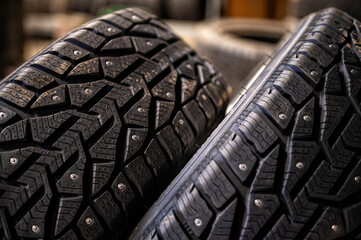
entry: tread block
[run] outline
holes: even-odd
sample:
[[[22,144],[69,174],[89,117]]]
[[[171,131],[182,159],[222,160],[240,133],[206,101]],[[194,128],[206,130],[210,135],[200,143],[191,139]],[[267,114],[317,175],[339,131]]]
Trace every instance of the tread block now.
[[[325,92],[331,94],[340,94],[342,91],[341,81],[339,73],[340,73],[339,67],[336,65],[334,65],[329,72],[326,73],[325,78]]]
[[[150,169],[147,167],[142,157],[138,157],[125,166],[125,172],[129,178],[137,188],[137,189],[144,199],[146,199],[150,192],[153,190],[154,182]]]
[[[99,58],[94,58],[83,62],[82,62],[75,66],[72,70],[68,75],[70,77],[83,77],[96,76],[100,74],[99,67]]]
[[[165,100],[170,101],[174,101],[176,100],[176,96],[175,87],[177,80],[177,75],[176,71],[174,71],[169,74],[156,85],[153,87],[151,91],[154,96],[159,97]]]
[[[152,170],[156,177],[161,177],[164,175],[168,175],[170,167],[164,154],[159,145],[155,139],[153,139],[147,147],[145,151],[144,152],[146,161]]]
[[[269,115],[282,129],[285,129],[288,125],[295,110],[293,106],[291,104],[286,98],[282,96],[280,92],[274,89],[267,89],[263,94],[259,100],[257,101],[257,105]]]
[[[61,85],[61,86],[56,87],[41,94],[31,106],[30,108],[33,109],[48,107],[52,107],[59,106],[66,104],[67,102],[66,95],[67,97],[67,90],[65,85]]]
[[[125,30],[129,28],[129,27],[133,25],[133,23],[125,18],[119,15],[121,13],[117,12],[117,14],[109,14],[103,17],[102,19],[105,19],[103,20],[108,21],[116,25],[120,28]]]
[[[359,80],[361,76],[361,68],[357,66],[353,66],[348,64],[345,64],[345,70],[347,70],[343,72],[346,88],[347,94],[352,97],[355,101],[359,102],[357,99],[358,94],[360,93],[361,85],[360,81]]]
[[[112,57],[101,57],[100,59],[103,71],[104,71],[104,76],[113,79],[117,78],[121,73],[127,69],[137,61],[140,59],[137,55],[126,55],[128,56]]]
[[[192,185],[187,188],[183,194],[179,198],[177,204],[177,213],[179,213],[190,228],[197,237],[200,237],[202,233],[206,228],[212,216],[213,215],[211,211],[207,206],[206,202],[202,199],[197,189]]]
[[[148,127],[149,108],[150,104],[150,100],[151,100],[149,95],[145,95],[145,96],[130,108],[126,114],[125,112],[124,118],[123,116],[125,124],[132,124],[143,127]]]
[[[269,127],[259,115],[253,112],[251,112],[245,119],[242,123],[238,128],[238,130],[242,132],[245,138],[246,138],[253,143],[258,152],[263,153],[275,142],[278,138],[274,131]]]
[[[93,50],[97,49],[105,40],[105,38],[91,31],[87,30],[79,30],[77,31],[72,33],[68,35],[65,39],[65,41],[75,41],[85,45],[89,47]]]
[[[174,107],[174,103],[172,102],[160,101],[156,101],[156,105],[155,124],[155,129],[157,129],[162,126],[169,121],[173,111]]]
[[[124,174],[120,172],[112,183],[111,188],[113,192],[116,199],[121,203],[123,208],[126,213],[131,213],[135,210],[136,204],[135,198],[135,194]]]
[[[339,46],[338,45],[333,38],[330,38],[328,37],[324,34],[320,32],[313,32],[309,34],[308,34],[306,38],[307,41],[313,42],[324,49],[328,51],[332,54],[332,57],[335,57],[337,54],[339,50]]]
[[[122,30],[107,23],[99,20],[95,20],[97,21],[93,21],[88,24],[84,25],[83,27],[94,31],[103,35],[106,37],[112,37],[119,34],[123,32]]]
[[[288,64],[289,67],[301,75],[305,76],[308,80],[309,78],[313,84],[318,84],[321,78],[322,74],[322,69],[314,62],[306,56],[304,55],[299,55],[295,54],[290,60]]]
[[[305,173],[311,164],[315,159],[320,149],[320,148],[315,142],[305,141],[293,141],[288,151],[288,156],[286,162],[285,174],[284,179],[283,192],[290,192],[298,181]]]
[[[334,58],[329,55],[323,50],[315,44],[310,42],[305,42],[307,43],[302,44],[299,50],[298,49],[298,53],[302,53],[308,55],[306,56],[311,57],[317,60],[317,61],[322,67],[326,67],[330,65]]]
[[[291,97],[293,101],[299,104],[305,100],[309,95],[312,91],[312,90],[311,86],[296,73],[287,69],[282,71],[282,72],[275,81],[274,84],[276,88],[280,88],[280,90],[286,93]]]
[[[310,232],[306,237],[306,239],[334,239],[343,236],[345,232],[345,227],[343,222],[341,213],[336,209],[331,208],[327,208],[319,219],[310,231]],[[333,224],[338,226],[338,231],[334,231],[332,228]]]
[[[198,137],[204,132],[207,125],[206,117],[199,107],[199,106],[193,99],[192,101],[183,106],[183,108],[182,109],[184,114],[195,129],[197,137]]]
[[[343,63],[345,64],[358,65],[358,60],[350,44],[346,44],[341,51],[342,55]]]
[[[306,185],[307,188],[310,195],[310,196],[314,196],[327,195],[336,182],[337,180],[340,176],[342,172],[343,171],[332,167],[328,162],[322,161],[322,162],[312,176]]]
[[[90,148],[89,149],[89,153],[92,158],[105,160],[114,161],[116,160],[116,151],[119,137],[121,129],[121,124],[120,120],[116,122],[115,122],[113,126],[106,132],[105,132],[103,136],[99,137],[98,141],[94,143],[94,145]]]
[[[342,138],[345,145],[349,147],[357,148],[361,148],[361,121],[360,116],[354,114],[351,118],[351,119],[345,128],[345,129],[342,134]]]
[[[26,139],[28,134],[27,133],[29,128],[28,125],[28,121],[26,120],[22,120],[6,127],[1,131],[0,136],[0,142],[7,142],[5,141],[13,142]]]
[[[257,160],[257,158],[251,151],[244,143],[241,137],[236,134],[231,134],[233,135],[229,136],[219,150],[223,157],[227,162],[230,166],[233,171],[240,179],[243,183],[247,179],[253,168]]]
[[[149,131],[145,128],[140,129],[136,128],[128,128],[127,133],[125,150],[125,154],[124,159],[128,159],[130,158],[142,148],[140,147],[142,147],[148,132]]]
[[[199,190],[204,195],[210,198],[213,204],[216,208],[220,208],[236,193],[236,189],[234,187],[221,170],[213,159],[204,170],[203,169],[195,182],[195,184]]]
[[[171,62],[174,63],[180,60],[186,56],[191,52],[191,49],[187,46],[181,41],[178,41],[168,46],[161,51],[166,54]],[[192,69],[192,65],[191,64],[191,69],[185,70],[184,68],[188,69],[187,68],[187,64],[182,64],[183,68],[181,68],[187,72],[192,70],[194,75],[194,69]],[[182,70],[179,71],[182,72]]]
[[[182,85],[181,98],[181,102],[183,103],[189,100],[195,94],[196,90],[198,84],[197,81],[189,79],[182,77],[181,79]]]
[[[115,230],[115,228],[119,228],[119,221],[121,214],[120,210],[117,204],[115,203],[111,194],[109,191],[105,191],[105,192],[98,197],[98,198],[94,199],[94,206],[96,210],[101,216],[102,218],[110,229]]]
[[[292,138],[296,139],[309,138],[313,138],[313,132],[315,120],[315,110],[314,112],[315,104],[315,98],[312,98],[309,102],[305,104],[305,106],[301,108],[297,114],[296,113],[295,123],[292,134]]]
[[[49,52],[54,52],[62,55],[63,56],[67,57],[74,61],[76,61],[89,56],[90,52],[86,50],[68,42],[61,42],[54,44],[49,50]]]
[[[115,164],[114,162],[111,162],[107,163],[95,163],[93,166],[92,186],[92,195],[94,195],[96,194],[106,185],[110,178],[115,166]]]
[[[87,208],[78,220],[77,225],[80,230],[82,237],[86,239],[92,239],[90,240],[100,239],[104,239],[105,237],[105,232],[103,228],[100,223],[100,221],[91,209],[92,208],[88,207]]]
[[[54,77],[50,75],[40,71],[34,68],[29,67],[25,67],[20,70],[20,71],[14,79],[14,80],[22,82],[28,86],[30,86],[40,90],[51,84],[55,82],[55,78]]]
[[[145,55],[149,54],[155,50],[160,48],[162,46],[166,46],[165,42],[161,40],[152,38],[154,39],[152,39],[139,37],[133,37],[131,38],[136,52]]]
[[[327,141],[329,138],[331,134],[339,123],[350,105],[350,103],[346,97],[342,96],[330,95],[326,94],[323,96],[322,103],[323,103],[321,115],[321,124],[320,139],[323,141]]]
[[[223,211],[219,213],[213,223],[211,233],[210,231],[209,238],[207,239],[213,240],[217,240],[222,239],[227,240],[231,234],[233,225],[234,225],[233,221],[236,213],[237,200],[233,200]]]
[[[69,94],[70,101],[73,106],[81,107],[85,104],[91,99],[105,87],[105,83],[101,81],[95,81],[95,82],[79,84],[71,84],[67,85]]]
[[[156,134],[160,144],[163,148],[171,160],[173,166],[177,166],[175,167],[178,168],[183,165],[183,161],[182,146],[180,141],[178,137],[176,136],[174,131],[172,127],[168,126],[167,126],[160,131]]]
[[[55,231],[55,235],[57,235],[65,229],[73,220],[81,204],[82,200],[82,196],[79,196],[75,197],[64,197],[60,198],[59,202],[59,206],[57,216]]]
[[[252,183],[250,191],[253,192],[257,192],[274,189],[274,185],[277,167],[277,163],[278,163],[277,159],[279,155],[279,145],[277,145],[277,147],[266,157],[260,161],[255,178]]]
[[[49,70],[56,74],[61,75],[62,75],[70,68],[71,64],[70,62],[62,59],[57,56],[50,54],[43,54],[38,56],[30,62],[32,66],[37,67],[35,66],[40,66]]]
[[[132,52],[133,50],[131,39],[129,36],[123,36],[111,40],[107,43],[105,45],[101,50],[101,52]]]
[[[207,120],[213,119],[216,115],[216,110],[214,106],[210,100],[208,94],[203,90],[205,89],[202,89],[198,91],[198,93],[196,99],[201,109],[202,109],[206,116]]]
[[[162,67],[160,64],[154,61],[148,60],[147,60],[141,64],[135,71],[135,72],[140,74],[143,76],[147,83],[152,82],[158,75],[162,73],[164,69]]]
[[[178,223],[173,212],[171,211],[163,218],[159,224],[158,229],[159,234],[161,235],[162,239],[168,239],[183,240],[187,240],[188,238]]]
[[[275,212],[280,206],[280,202],[277,196],[272,194],[257,194],[253,193],[248,196],[247,203],[247,211],[245,219],[241,230],[240,239],[254,239],[255,236],[270,219]]]
[[[12,103],[22,108],[26,107],[28,105],[35,95],[32,91],[26,89],[19,85],[12,83],[4,83],[0,88],[1,90],[0,94],[0,98]]]
[[[192,145],[194,141],[194,134],[187,120],[180,110],[176,115],[172,123],[174,129],[180,138],[185,148],[188,147],[192,146]]]

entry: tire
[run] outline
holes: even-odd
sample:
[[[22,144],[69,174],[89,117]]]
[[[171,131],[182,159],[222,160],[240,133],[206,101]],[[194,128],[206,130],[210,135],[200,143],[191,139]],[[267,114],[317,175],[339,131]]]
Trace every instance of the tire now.
[[[199,25],[197,29],[198,34],[195,38],[195,46],[198,52],[212,62],[224,77],[233,91],[235,95],[243,84],[242,83],[264,56],[272,54],[273,50],[277,43],[288,30],[290,27],[284,22],[274,20],[246,19],[226,19],[213,21]]]
[[[267,61],[264,69],[242,96],[233,109],[226,117],[138,224],[130,239],[335,239],[361,239],[361,233],[361,122],[361,41],[360,22],[353,23],[353,19],[348,15],[335,9],[328,9],[305,18],[300,25],[275,56]]]
[[[117,12],[92,21],[73,31],[43,50],[1,82],[0,91],[0,220],[0,239],[36,239],[108,239],[123,238],[191,156],[207,135],[222,117],[227,100],[227,93],[222,78],[211,69],[209,64],[198,57],[195,52],[178,39],[159,19],[139,9],[130,9]]]
[[[313,12],[329,7],[333,7],[338,8],[346,12],[355,18],[359,20],[361,20],[361,3],[360,1],[350,0],[341,0],[343,1],[335,0],[319,0],[315,1],[311,0],[296,0],[294,4],[293,10],[295,16],[301,18]]]

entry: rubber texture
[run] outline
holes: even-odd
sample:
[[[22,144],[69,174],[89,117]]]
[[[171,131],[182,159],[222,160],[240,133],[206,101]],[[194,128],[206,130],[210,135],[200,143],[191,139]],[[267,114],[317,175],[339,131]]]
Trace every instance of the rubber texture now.
[[[189,159],[222,117],[227,101],[226,87],[221,77],[191,49],[180,40],[156,17],[138,9],[128,9],[104,16],[88,23],[75,30],[42,51],[1,82],[0,93],[0,239],[34,238],[53,239],[112,239],[124,237]]]
[[[200,24],[197,28],[195,39],[195,47],[200,54],[210,60],[218,71],[222,74],[230,87],[232,96],[236,94],[243,84],[247,77],[263,58],[265,55],[271,55],[278,41],[291,27],[285,22],[274,20],[266,20],[247,18],[241,19],[229,19],[215,20]]]
[[[361,54],[361,23],[353,20],[350,16],[338,10],[331,8],[310,16],[302,21],[297,29],[273,58],[266,61],[264,69],[242,96],[231,111],[152,207],[137,226],[130,239],[313,239],[361,239]]]
[[[361,3],[360,1],[350,0],[345,0],[341,1],[337,0],[319,0],[315,1],[311,0],[296,0],[292,7],[295,16],[301,18],[315,11],[330,7],[334,7],[346,12],[356,19],[361,20]]]

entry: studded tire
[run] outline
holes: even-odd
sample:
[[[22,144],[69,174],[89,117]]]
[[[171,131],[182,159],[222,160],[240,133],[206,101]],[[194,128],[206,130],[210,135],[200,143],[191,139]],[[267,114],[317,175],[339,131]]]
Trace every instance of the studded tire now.
[[[353,19],[348,15],[336,9],[328,9],[307,17],[276,54],[265,62],[265,68],[244,93],[231,111],[143,218],[130,238],[135,239],[320,239],[361,239],[361,57],[361,23]]]
[[[80,27],[43,50],[1,82],[0,93],[0,239],[34,238],[53,239],[113,239],[125,236],[195,151],[197,147],[222,117],[227,100],[226,88],[220,75],[216,74],[209,64],[198,57],[196,53],[175,36],[166,25],[154,16],[139,9],[128,9],[99,18]]]

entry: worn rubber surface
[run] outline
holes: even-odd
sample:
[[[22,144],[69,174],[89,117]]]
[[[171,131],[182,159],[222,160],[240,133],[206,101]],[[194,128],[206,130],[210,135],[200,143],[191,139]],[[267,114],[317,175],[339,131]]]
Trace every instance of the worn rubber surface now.
[[[221,77],[215,73],[208,63],[202,60],[180,40],[156,17],[138,9],[130,9],[107,15],[84,25],[48,47],[0,83],[0,239],[35,238],[54,239],[113,239],[124,236],[169,183],[175,175],[192,155],[222,114],[227,101],[227,94]]]
[[[200,54],[208,59],[214,64],[216,68],[223,76],[232,90],[231,95],[236,95],[253,69],[260,63],[264,56],[272,54],[277,43],[287,32],[291,27],[285,22],[273,20],[267,20],[251,18],[233,18],[227,19],[215,20],[199,24],[197,28],[195,39],[195,45],[197,50]]]
[[[350,16],[335,9],[329,9],[307,17],[275,56],[269,62],[240,99],[232,111],[212,134],[148,212],[131,235],[130,239],[336,239],[361,239],[361,53],[361,23],[353,20]]]

